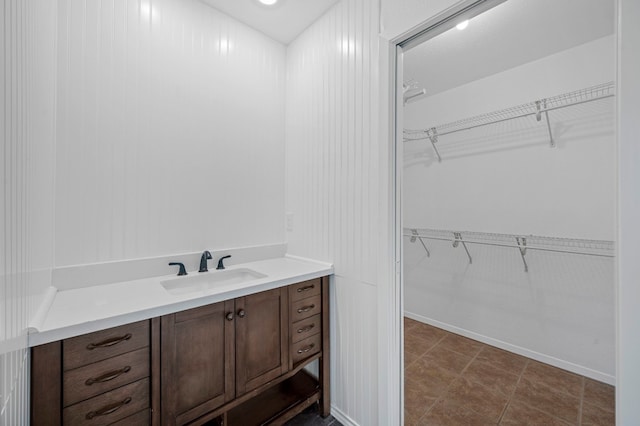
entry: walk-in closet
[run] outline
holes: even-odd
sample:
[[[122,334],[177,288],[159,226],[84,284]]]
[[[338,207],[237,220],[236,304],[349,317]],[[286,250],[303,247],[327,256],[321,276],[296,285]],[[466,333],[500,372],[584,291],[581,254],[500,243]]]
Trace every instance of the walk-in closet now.
[[[615,375],[615,249],[616,230],[615,39],[614,2],[598,0],[508,0],[467,20],[450,21],[446,31],[434,31],[421,43],[404,50],[402,75],[404,92],[402,157],[403,283],[405,323],[405,424],[520,424],[518,418],[540,424],[613,424],[613,398]]]

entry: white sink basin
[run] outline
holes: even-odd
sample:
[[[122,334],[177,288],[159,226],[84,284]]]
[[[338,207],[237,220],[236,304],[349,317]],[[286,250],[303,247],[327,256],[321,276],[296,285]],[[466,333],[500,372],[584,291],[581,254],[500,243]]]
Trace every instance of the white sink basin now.
[[[170,293],[176,295],[185,294],[195,292],[204,292],[216,288],[245,283],[251,281],[267,277],[267,275],[245,268],[231,270],[213,271],[187,276],[170,279],[161,282],[161,285]]]

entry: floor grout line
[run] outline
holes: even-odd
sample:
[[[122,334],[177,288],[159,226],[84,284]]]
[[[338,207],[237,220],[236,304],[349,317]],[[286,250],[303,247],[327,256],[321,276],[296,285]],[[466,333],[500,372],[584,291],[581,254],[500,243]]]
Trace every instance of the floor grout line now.
[[[582,398],[584,386],[581,384],[581,390],[578,396],[570,392],[563,390],[558,390],[545,383],[541,383],[540,386],[548,390],[549,392],[561,394],[568,397],[578,399],[579,401],[578,413],[576,418],[572,424],[576,426],[579,426],[580,422],[581,409],[582,405]],[[530,408],[543,413],[553,418],[561,421],[567,424],[569,421],[545,409],[533,406],[527,403],[522,402]],[[541,363],[539,361],[528,359],[527,363],[527,367],[523,370],[523,377],[526,368],[533,362]],[[583,376],[578,375],[583,383],[585,382],[586,378]],[[524,380],[528,380],[524,376]],[[553,367],[557,369],[559,367]],[[574,373],[568,372],[574,374]]]
[[[472,358],[462,370],[451,381],[444,390],[441,394],[431,406],[418,420],[418,422],[428,415],[431,410],[441,401],[444,400],[444,397],[455,382],[462,377],[463,374],[474,360],[475,360],[482,350],[481,348]],[[434,348],[447,337],[448,334],[454,334],[456,333],[446,332],[446,334],[428,351],[424,355]],[[463,355],[458,352],[446,349],[456,354]]]
[[[479,356],[488,348],[493,346],[479,342],[480,348],[464,366],[461,370],[457,372],[425,412],[416,419],[417,422],[424,422],[426,417],[430,415],[438,405],[447,400],[447,395],[451,390],[455,383],[459,381],[469,369],[474,362],[482,364],[516,376],[515,372],[511,373],[511,368],[503,368],[502,364],[495,364],[489,359],[478,360]],[[506,398],[506,402],[495,424],[499,425],[503,422],[508,409],[513,404],[516,393],[523,385],[523,380],[527,380],[525,376],[527,371],[535,361],[526,357],[522,357],[525,361],[517,376],[516,384],[508,394],[494,391],[491,386],[487,386],[483,381],[470,380],[489,392],[499,394]],[[587,378],[578,374],[581,381],[578,395],[558,388],[558,391],[574,398],[579,398],[578,410],[574,425],[581,426],[583,419],[584,396]],[[414,360],[411,365],[428,355],[449,336],[460,336],[454,333],[426,324],[424,325],[445,332],[428,350]],[[526,401],[519,401],[523,406],[561,422],[569,424],[567,419],[561,418],[550,412],[546,411],[547,406],[542,407],[532,406]],[[460,352],[448,347],[441,348],[448,352],[462,356],[470,356],[469,352]],[[412,336],[423,341],[428,341],[418,336]],[[410,327],[415,331],[419,326]],[[544,387],[549,387],[544,381]],[[405,330],[410,333],[410,329]]]
[[[428,415],[435,406],[441,401],[451,385],[458,377],[455,378],[451,380],[451,381],[444,390],[438,397],[431,406],[418,420],[418,422]],[[446,331],[442,338],[440,338],[436,344],[431,348],[427,352],[427,353],[437,346],[450,332]]]
[[[530,362],[529,359],[524,358],[526,359],[524,367],[521,370],[515,385],[511,393],[508,398],[507,403],[504,408],[499,418],[497,423],[498,425],[501,423],[505,413],[510,405],[522,378]]]
[[[469,367],[477,358],[484,348],[481,348],[472,358],[469,362],[463,369],[460,374],[460,376],[461,378],[464,373]],[[454,350],[453,352],[455,352]]]
[[[582,382],[580,394],[580,400],[578,414],[578,426],[581,426],[582,422],[582,414],[584,402],[584,397],[586,382],[584,375],[582,378]]]

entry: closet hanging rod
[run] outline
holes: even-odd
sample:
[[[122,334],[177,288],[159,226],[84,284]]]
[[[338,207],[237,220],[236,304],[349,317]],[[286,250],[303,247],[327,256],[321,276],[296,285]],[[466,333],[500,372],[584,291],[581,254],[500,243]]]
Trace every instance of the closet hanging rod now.
[[[469,244],[485,245],[519,249],[523,247],[516,244],[502,243],[472,240],[441,237],[419,235],[420,238],[434,240],[444,241],[454,243],[457,241]],[[603,257],[615,257],[615,254],[597,253],[585,251],[568,250],[528,245],[526,245],[526,250],[535,250],[560,253],[584,255]],[[405,233],[403,233],[403,236],[412,237],[417,237],[417,235]]]
[[[544,113],[568,107],[608,98],[616,95],[613,92],[614,86],[614,82],[610,82],[577,91],[542,99],[532,102],[514,107],[496,111],[476,116],[435,127],[439,136],[445,135],[520,118],[531,116],[539,116]],[[426,135],[418,137],[405,137],[404,141],[422,140],[429,139],[434,127],[415,130],[404,129],[405,135]],[[550,105],[543,108],[537,107],[537,104],[545,104]],[[445,129],[457,126],[464,126],[448,130]]]

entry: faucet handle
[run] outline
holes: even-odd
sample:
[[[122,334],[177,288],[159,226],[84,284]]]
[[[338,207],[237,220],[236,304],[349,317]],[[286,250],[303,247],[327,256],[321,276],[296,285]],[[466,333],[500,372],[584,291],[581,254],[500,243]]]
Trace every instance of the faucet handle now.
[[[225,269],[224,262],[223,264],[224,259],[230,258],[233,256],[229,255],[227,255],[220,258],[216,269],[219,270]]]
[[[167,265],[172,266],[179,266],[179,271],[177,275],[180,276],[184,275],[188,275],[185,268],[184,264],[179,262],[172,262]]]

